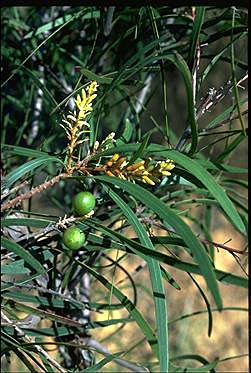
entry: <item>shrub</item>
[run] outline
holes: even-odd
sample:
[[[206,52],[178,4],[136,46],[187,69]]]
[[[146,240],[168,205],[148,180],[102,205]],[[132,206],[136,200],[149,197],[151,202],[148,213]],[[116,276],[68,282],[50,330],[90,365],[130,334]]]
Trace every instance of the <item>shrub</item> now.
[[[52,7],[7,7],[2,9],[3,46],[2,51],[2,205],[2,344],[3,369],[11,371],[10,355],[19,359],[18,370],[75,372],[116,370],[118,364],[131,371],[182,372],[215,370],[224,366],[225,347],[219,344],[205,356],[188,341],[184,350],[179,339],[174,341],[175,331],[171,326],[182,319],[206,313],[208,320],[208,335],[199,329],[199,321],[193,322],[196,339],[205,341],[212,335],[215,313],[223,320],[225,311],[242,312],[237,299],[231,307],[226,304],[225,284],[229,284],[232,294],[247,286],[245,263],[247,212],[245,193],[247,188],[245,158],[241,166],[235,161],[242,152],[247,136],[245,116],[247,69],[247,9],[239,7],[220,8],[214,7],[87,7],[56,6]],[[220,243],[214,237],[214,224],[221,224],[223,219],[236,237],[242,237],[239,248]],[[71,229],[83,239],[73,252],[62,244],[62,234]],[[181,306],[183,299],[189,300],[190,291],[194,291],[196,303],[205,305],[185,315]],[[235,272],[220,268],[215,261],[221,253],[231,264],[238,263]],[[73,196],[82,196],[83,191],[89,191],[93,197],[85,210]],[[99,329],[114,330],[101,341]],[[115,340],[119,348],[113,354],[111,346]],[[138,273],[143,274],[142,281],[136,281]],[[136,334],[133,341],[129,341],[133,329]],[[57,352],[49,351],[50,342]]]

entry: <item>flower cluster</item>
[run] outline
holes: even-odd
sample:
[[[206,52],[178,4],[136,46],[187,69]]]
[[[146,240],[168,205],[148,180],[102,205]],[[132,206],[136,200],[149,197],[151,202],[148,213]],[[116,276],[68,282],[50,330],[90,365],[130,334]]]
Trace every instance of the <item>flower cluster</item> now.
[[[85,128],[89,128],[89,125],[85,119],[88,115],[93,110],[92,105],[93,101],[97,95],[96,93],[98,85],[96,81],[92,81],[86,90],[82,88],[82,98],[78,93],[76,101],[75,99],[76,108],[72,113],[70,110],[69,114],[61,121],[65,124],[60,124],[66,132],[69,142],[67,146],[67,169],[68,173],[71,173],[72,167],[71,168],[74,150],[77,146],[88,139],[81,139],[82,134],[90,131]]]
[[[126,157],[122,157],[116,152],[106,163],[105,167],[105,171],[106,175],[111,176],[116,176],[120,178],[129,180],[133,182],[137,180],[147,184],[154,185],[160,182],[162,177],[171,175],[171,171],[175,166],[172,160],[168,159],[161,161],[152,161],[149,157],[148,161],[142,160],[136,163],[130,164]]]

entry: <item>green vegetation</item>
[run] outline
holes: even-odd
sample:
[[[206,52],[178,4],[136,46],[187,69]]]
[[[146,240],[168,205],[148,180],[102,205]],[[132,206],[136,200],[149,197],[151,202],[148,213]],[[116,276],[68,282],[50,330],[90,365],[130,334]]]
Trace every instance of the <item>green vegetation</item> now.
[[[2,371],[7,372],[115,372],[124,370],[138,372],[214,372],[227,371],[236,358],[245,368],[245,353],[236,342],[233,332],[245,339],[246,327],[240,332],[233,322],[247,310],[240,302],[247,289],[246,259],[248,218],[247,199],[247,34],[247,7],[179,7],[163,6],[123,7],[69,6],[29,7],[5,7],[1,9],[2,33],[1,167],[2,281]],[[226,344],[210,343],[210,337],[221,330],[216,324],[225,317],[228,310],[234,315],[229,324]],[[190,319],[194,320],[192,331],[185,327]],[[222,239],[215,238],[218,227],[223,232]],[[236,355],[227,356],[233,345],[236,349]],[[234,238],[234,245],[224,242]]]

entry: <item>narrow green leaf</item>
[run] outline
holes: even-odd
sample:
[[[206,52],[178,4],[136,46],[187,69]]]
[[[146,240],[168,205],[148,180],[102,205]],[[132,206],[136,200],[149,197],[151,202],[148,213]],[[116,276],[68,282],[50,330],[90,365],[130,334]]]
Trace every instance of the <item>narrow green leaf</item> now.
[[[245,227],[238,213],[233,204],[222,187],[216,182],[212,175],[199,164],[196,160],[192,159],[185,155],[175,150],[165,150],[164,152],[165,147],[160,145],[158,146],[149,146],[150,150],[152,149],[154,153],[158,154],[157,148],[159,151],[159,155],[164,155],[165,153],[167,157],[172,159],[183,167],[187,170],[199,180],[208,189],[211,194],[219,203],[226,214],[230,219],[232,223],[241,233],[245,234]],[[160,150],[163,149],[163,151]]]
[[[46,157],[40,157],[30,161],[20,166],[12,171],[5,177],[4,181],[4,185],[8,188],[14,183],[27,173],[31,171],[35,171],[33,170],[40,166],[41,166],[45,167],[48,163],[49,162],[58,162],[63,164],[63,162],[57,158],[48,156]]]
[[[124,236],[117,232],[88,219],[84,224],[97,229],[106,235],[110,236],[110,237],[119,239],[123,244],[116,241],[112,242],[114,246],[120,250],[129,252],[135,254],[139,255],[143,258],[142,254],[147,255],[161,262],[183,271],[189,272],[200,275],[203,275],[198,265],[180,260],[176,258],[163,254],[157,251],[151,250],[135,241]],[[248,288],[248,279],[234,275],[230,273],[215,269],[214,268],[215,275],[218,281],[228,284],[239,286],[244,288]],[[177,240],[176,244],[172,237],[157,237],[157,243],[153,236],[152,242],[156,244],[161,243],[185,246],[185,242],[179,238],[174,238]],[[110,249],[110,246],[106,248],[107,241],[113,241],[106,238],[108,237],[104,238],[91,234],[86,238],[92,240],[95,236],[95,242],[99,241],[100,245],[99,249]]]
[[[234,97],[235,97],[235,101],[239,119],[240,121],[241,126],[243,135],[246,136],[245,126],[242,115],[240,107],[240,101],[239,92],[237,86],[236,70],[235,61],[234,51],[233,32],[231,35],[231,55],[230,53],[231,59],[232,81]],[[233,31],[235,26],[236,9],[234,6],[232,9],[233,14],[232,19],[232,25]]]
[[[163,278],[172,286],[176,289],[179,290],[181,290],[180,286],[178,284],[172,276],[168,273],[164,267],[160,266],[161,271],[162,275]]]
[[[88,368],[85,369],[81,371],[78,371],[78,373],[96,373],[104,366],[111,361],[112,361],[121,355],[124,352],[121,352],[117,353],[111,354],[107,356],[103,359],[101,360],[97,363]]]
[[[120,145],[121,144],[129,142],[131,138],[133,131],[133,125],[131,121],[127,118],[126,117],[124,124],[124,128],[121,136],[117,139],[116,140],[116,144]]]
[[[64,24],[64,23],[78,18],[82,13],[78,12],[73,14],[65,15],[62,17],[56,19],[41,26],[35,30],[31,31],[23,37],[25,38],[23,39],[28,39],[30,38],[38,35],[45,32],[48,32]],[[89,11],[85,14],[83,14],[81,18],[84,19],[99,18],[100,16],[100,11]]]
[[[193,25],[193,29],[192,29],[190,46],[188,56],[188,65],[190,69],[191,72],[193,68],[195,56],[197,44],[198,44],[201,30],[204,19],[205,11],[205,7],[200,7],[200,6],[195,8],[196,14]]]
[[[199,79],[198,84],[198,89],[199,89],[202,83],[213,68],[230,46],[237,41],[247,34],[248,33],[244,32],[236,37],[235,39],[222,48],[222,50],[211,58],[210,57],[210,61],[206,68],[204,70]],[[211,126],[208,123],[207,128]]]
[[[98,83],[103,84],[111,84],[113,78],[106,78],[108,77],[98,75],[94,73],[86,68],[82,67],[81,69],[81,73],[86,76],[89,80],[96,80]]]
[[[228,117],[229,117],[231,113],[233,113],[236,109],[236,104],[230,105],[227,109],[222,112],[211,121],[209,122],[205,128],[207,129],[213,127],[224,120]],[[240,101],[241,106],[242,105],[248,101],[248,99],[246,96],[244,99]]]
[[[55,221],[42,219],[26,218],[7,218],[1,220],[1,225],[2,227],[15,226],[23,226],[41,228],[45,228],[54,223],[55,223]]]
[[[24,275],[20,281],[15,281],[15,284],[10,282],[9,281],[6,285],[2,285],[1,290],[4,291],[9,289],[14,288],[19,285],[25,284],[32,281],[33,280],[38,278],[42,275],[39,273],[35,273],[34,275],[28,274],[30,275]]]
[[[145,256],[145,260],[149,267],[155,306],[156,321],[158,341],[159,358],[160,364],[160,369],[162,372],[166,372],[168,368],[168,363],[169,359],[168,354],[168,332],[167,327],[168,319],[166,302],[166,298],[164,288],[162,282],[162,277],[160,268],[159,264],[151,258]],[[154,247],[147,233],[135,214],[131,209],[111,188],[107,188],[107,186],[104,186],[107,193],[115,202],[121,209],[126,217],[128,221],[134,228],[138,236],[141,243],[154,251]]]
[[[8,250],[15,253],[17,255],[21,258],[34,269],[37,273],[41,274],[43,273],[47,273],[47,272],[37,259],[36,259],[26,250],[23,247],[16,243],[7,239],[4,237],[2,237],[2,245]]]
[[[13,145],[3,144],[1,146],[3,152],[10,152],[11,154],[23,156],[32,157],[45,157],[49,155],[45,152],[40,151],[28,148]]]
[[[23,352],[22,352],[18,349],[16,347],[15,352],[15,353],[19,359],[23,362],[24,365],[28,368],[29,372],[33,373],[37,373],[37,371],[31,363],[26,357]]]
[[[218,362],[218,358],[216,358],[216,360],[210,363],[207,363],[197,368],[181,367],[175,367],[173,366],[171,371],[176,373],[181,373],[185,372],[190,373],[204,373],[202,372],[209,373],[207,372],[215,373],[215,371],[214,369],[217,365],[219,361]],[[198,355],[195,355],[191,354],[189,355],[183,355],[173,358],[173,361],[180,360],[189,359],[193,359],[201,361],[208,361],[202,357]]]
[[[2,264],[1,267],[1,274],[9,274],[13,275],[14,272],[16,274],[14,275],[23,274],[27,274],[30,272],[28,268],[24,268],[24,260],[22,259],[20,260],[16,260],[15,262],[11,262],[7,264]]]
[[[207,308],[208,316],[208,337],[210,337],[212,332],[213,324],[213,318],[210,304],[204,292],[199,284],[191,274],[189,274],[190,277],[195,284],[199,291],[201,295],[205,302]]]
[[[204,310],[196,311],[189,314],[185,314],[173,320],[169,321],[169,324],[172,324],[187,318],[196,316],[204,313],[208,313],[208,309],[206,309]],[[250,309],[239,307],[224,307],[222,308],[222,312],[225,311],[235,311],[248,312],[249,310]],[[214,312],[218,312],[218,309],[216,308],[212,308],[211,311]]]
[[[226,157],[232,153],[243,140],[247,140],[247,136],[242,133],[240,133],[239,136],[234,139],[221,154],[217,157],[216,161],[221,163]]]
[[[78,301],[76,301],[72,299],[57,299],[54,297],[47,298],[42,296],[38,296],[25,294],[21,292],[13,291],[3,291],[2,293],[2,297],[6,299],[11,299],[25,303],[33,303],[39,305],[55,308],[65,308],[67,303],[69,305],[66,307],[71,307],[71,309],[77,309],[75,308],[81,309],[85,308],[85,304]]]
[[[55,321],[71,326],[81,327],[83,325],[77,321],[70,319],[70,318],[57,315],[54,313],[46,311],[29,306],[14,301],[16,309],[22,311],[26,312],[33,315],[37,315],[44,319],[49,320]]]

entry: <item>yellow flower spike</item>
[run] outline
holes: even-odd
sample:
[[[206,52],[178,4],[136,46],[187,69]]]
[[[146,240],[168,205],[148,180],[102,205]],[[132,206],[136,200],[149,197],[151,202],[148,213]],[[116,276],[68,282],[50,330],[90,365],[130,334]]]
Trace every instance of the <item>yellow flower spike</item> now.
[[[88,89],[88,96],[90,96],[95,92],[97,91],[98,83],[95,81],[94,81],[88,86],[87,91]]]
[[[93,100],[95,99],[97,95],[96,93],[98,85],[96,81],[92,81],[89,85],[86,90],[82,88],[81,95],[79,93],[74,101],[76,105],[76,108],[73,112],[69,111],[68,115],[63,119],[64,125],[61,125],[66,132],[67,136],[69,140],[67,155],[67,170],[70,174],[72,171],[72,166],[73,155],[75,148],[88,139],[80,139],[84,132],[90,132],[85,130],[85,127],[89,127],[89,125],[85,119],[91,112],[93,110],[92,105]]]

